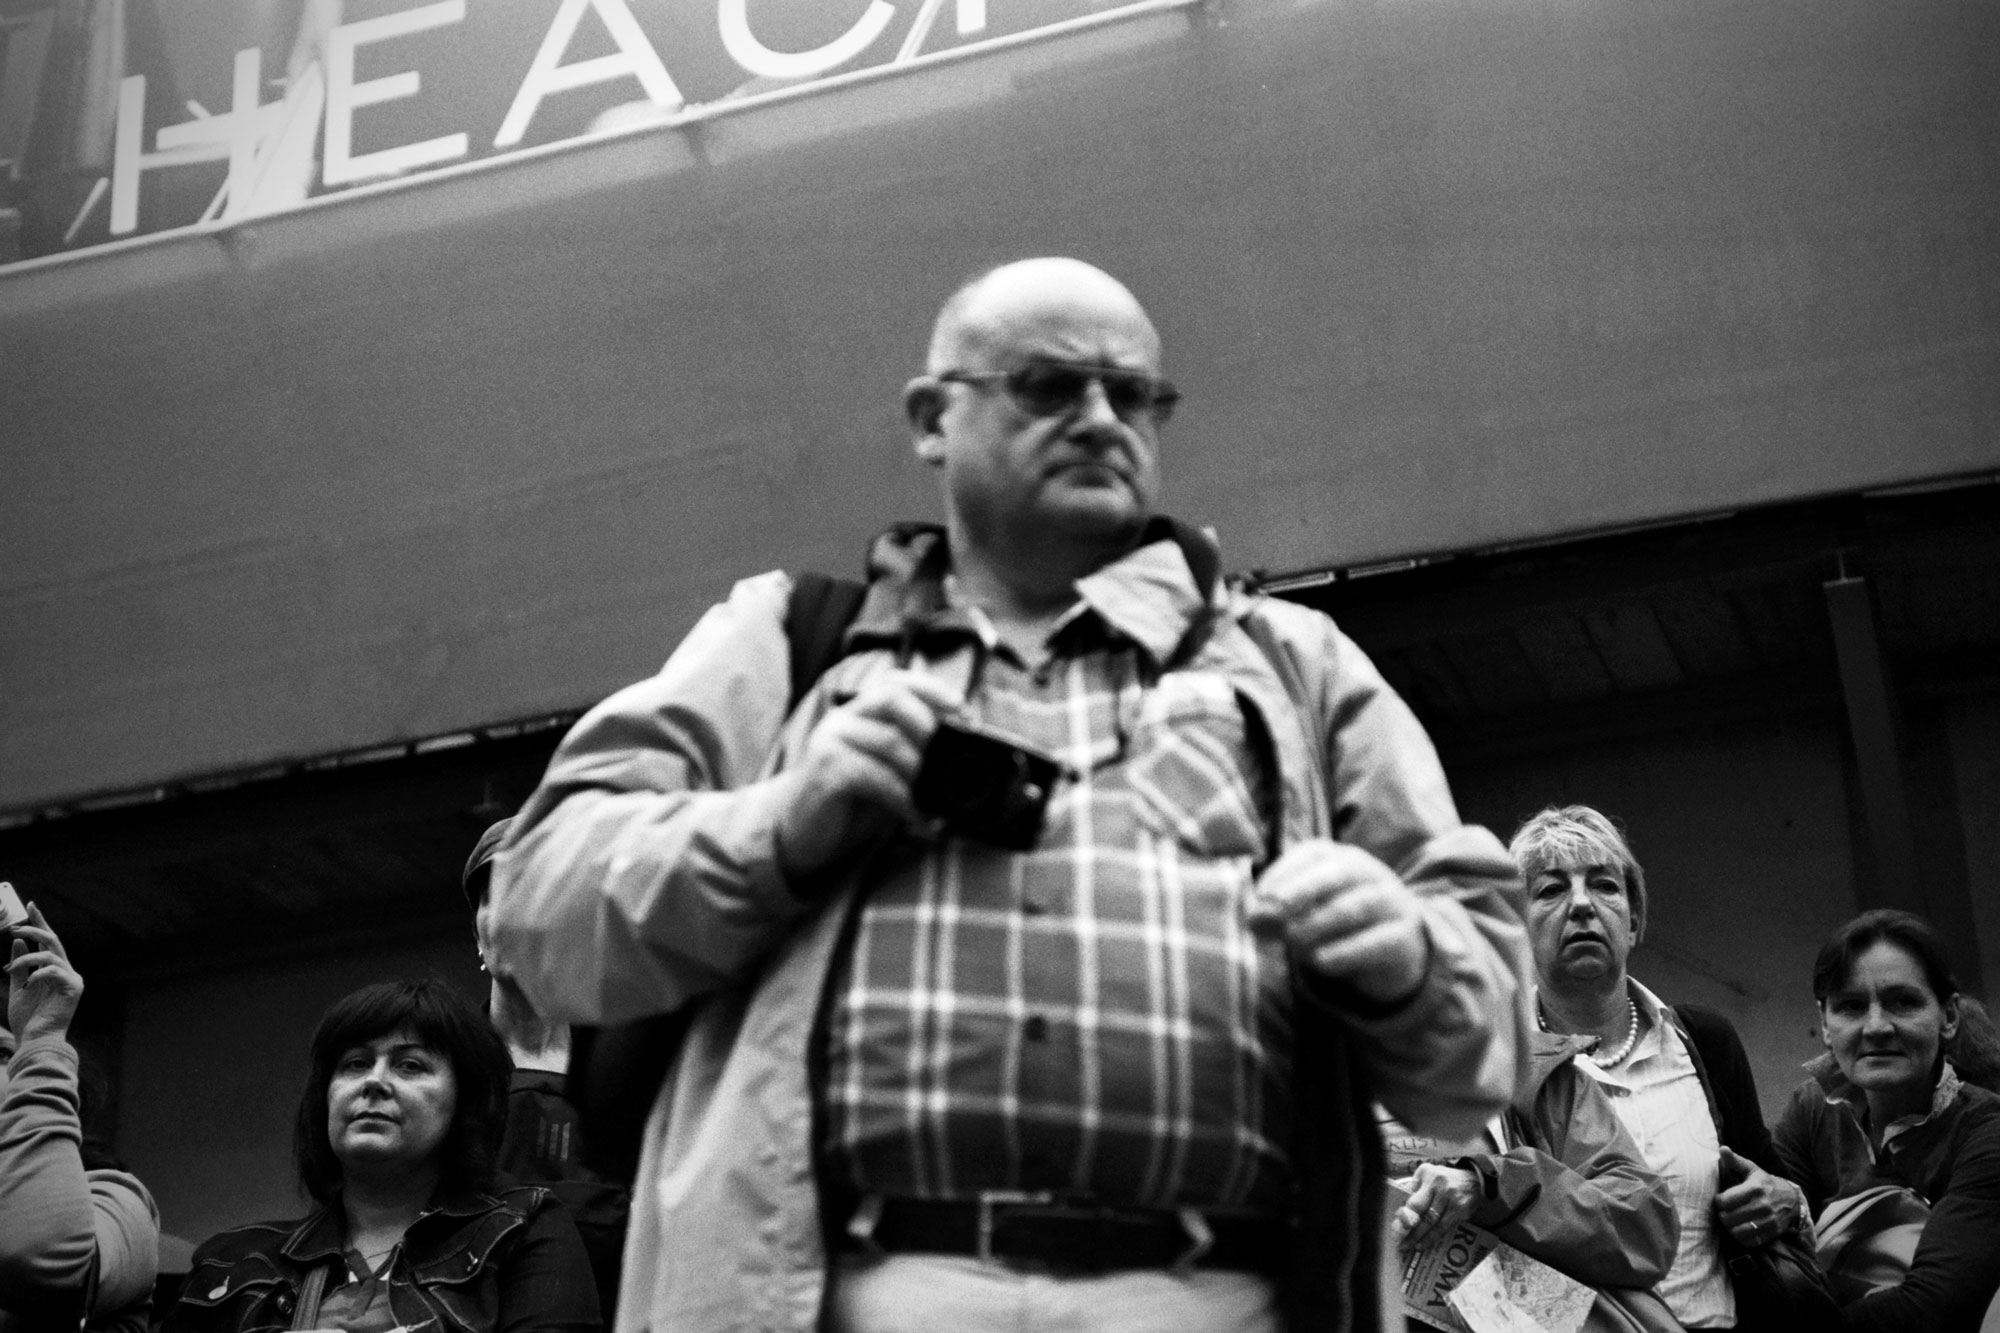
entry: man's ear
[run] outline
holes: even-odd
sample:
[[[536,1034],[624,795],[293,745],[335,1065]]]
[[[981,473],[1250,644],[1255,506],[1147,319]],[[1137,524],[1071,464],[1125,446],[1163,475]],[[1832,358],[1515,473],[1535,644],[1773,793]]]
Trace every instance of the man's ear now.
[[[916,454],[923,461],[936,465],[942,464],[944,456],[944,442],[942,434],[942,416],[949,402],[944,386],[932,376],[920,376],[908,381],[903,392],[903,404],[906,417],[910,425]]]
[[[1832,1045],[1826,1019],[1826,1009],[1823,1002],[1819,1007],[1820,1018],[1819,1027],[1819,1037],[1824,1048],[1831,1053]]]

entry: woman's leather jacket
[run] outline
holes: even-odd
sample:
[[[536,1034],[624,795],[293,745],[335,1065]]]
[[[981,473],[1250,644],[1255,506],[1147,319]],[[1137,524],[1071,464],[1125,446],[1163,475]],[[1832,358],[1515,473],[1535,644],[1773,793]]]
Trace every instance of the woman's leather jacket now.
[[[591,1333],[602,1326],[587,1256],[573,1222],[548,1190],[523,1186],[494,1193],[459,1191],[437,1197],[409,1228],[388,1274],[390,1306],[398,1325],[417,1333]],[[197,1250],[181,1297],[167,1319],[162,1333],[267,1333],[292,1327],[305,1278],[314,1268],[327,1267],[329,1293],[344,1278],[347,1242],[338,1200],[301,1220],[252,1224],[220,1233]]]

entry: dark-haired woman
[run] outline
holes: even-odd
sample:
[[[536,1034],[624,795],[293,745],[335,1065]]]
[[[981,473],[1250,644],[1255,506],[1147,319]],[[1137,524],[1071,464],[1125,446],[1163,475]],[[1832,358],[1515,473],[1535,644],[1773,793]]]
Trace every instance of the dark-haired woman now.
[[[492,1169],[510,1065],[504,1046],[483,1016],[440,982],[404,982],[365,987],[333,1005],[311,1042],[311,1071],[295,1124],[295,1158],[302,1187],[320,1206],[305,1219],[240,1227],[213,1238],[198,1250],[180,1301],[167,1320],[167,1333],[246,1333],[250,1330],[337,1329],[352,1333],[583,1333],[601,1324],[589,1265],[575,1226],[545,1189],[498,1187]]]
[[[1816,1215],[1830,1202],[1882,1185],[1906,1186],[1928,1201],[1931,1211],[1909,1268],[1900,1284],[1874,1290],[1843,1309],[1840,1329],[1892,1333],[1974,1333],[2000,1282],[2000,1096],[1961,1082],[1943,1052],[1959,1021],[1957,988],[1938,937],[1926,921],[1908,913],[1878,910],[1865,913],[1837,930],[1818,954],[1812,979],[1827,1053],[1807,1066],[1812,1076],[1796,1090],[1773,1135],[1788,1174],[1805,1188]]]

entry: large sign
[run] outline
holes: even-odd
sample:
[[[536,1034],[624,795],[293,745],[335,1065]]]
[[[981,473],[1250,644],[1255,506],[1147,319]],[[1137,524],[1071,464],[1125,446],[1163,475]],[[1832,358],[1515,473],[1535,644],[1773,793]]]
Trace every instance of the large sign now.
[[[621,0],[318,0],[0,0],[0,263],[171,229],[258,217],[353,187],[644,124],[695,120],[775,93],[1028,38],[1162,6],[1158,0]]]

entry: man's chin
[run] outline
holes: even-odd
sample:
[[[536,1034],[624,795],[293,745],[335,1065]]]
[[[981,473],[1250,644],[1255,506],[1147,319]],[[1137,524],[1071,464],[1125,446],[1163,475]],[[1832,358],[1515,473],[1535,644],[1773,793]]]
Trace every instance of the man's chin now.
[[[1096,487],[1067,486],[1048,496],[1042,508],[1043,520],[1052,533],[1075,538],[1102,540],[1109,543],[1127,543],[1137,535],[1149,516],[1147,510],[1125,486]]]

